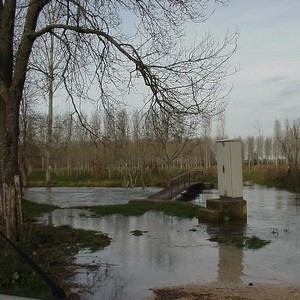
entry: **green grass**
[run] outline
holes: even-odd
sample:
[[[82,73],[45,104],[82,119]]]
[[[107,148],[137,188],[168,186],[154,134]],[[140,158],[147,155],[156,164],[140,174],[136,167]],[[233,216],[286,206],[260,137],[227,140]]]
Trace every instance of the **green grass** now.
[[[85,170],[79,171],[70,171],[66,170],[58,172],[53,172],[51,186],[83,186],[85,187],[90,186],[107,187],[126,186],[126,182],[124,182],[124,178],[119,168],[115,168],[109,172],[104,172],[99,175],[94,175],[90,172]],[[142,169],[144,170],[131,170],[133,173],[138,172],[136,186],[157,186],[164,187],[170,184],[170,179],[174,177],[189,171],[184,169],[173,169],[170,174],[166,169],[148,170]],[[30,174],[28,180],[30,186],[45,186],[45,170],[33,170]],[[211,172],[206,172],[207,174],[205,181],[212,179],[216,181],[216,174],[211,174]]]
[[[22,209],[23,215],[25,219],[31,219],[37,217],[42,214],[45,213],[50,212],[58,208],[58,207],[51,205],[34,203],[30,201],[23,199],[22,200]]]
[[[257,165],[251,167],[251,169],[247,167],[243,169],[243,176],[244,180],[250,180],[257,184],[259,184],[267,187],[271,187],[293,191],[300,191],[299,182],[300,178],[300,174],[296,172],[292,172],[289,176],[287,170],[287,166],[285,165],[276,166],[268,165]]]
[[[270,240],[265,240],[261,239],[258,237],[254,235],[249,238],[246,238],[245,240],[245,244],[246,248],[255,250],[258,249],[259,249],[265,246],[271,242]]]
[[[46,225],[36,224],[24,224],[24,233],[22,241],[17,243],[17,246],[30,256],[49,276],[70,294],[67,279],[73,275],[72,263],[72,258],[77,254],[79,250],[87,248],[93,251],[100,249],[109,245],[111,240],[107,235],[100,232],[90,231],[79,229],[74,229],[69,226],[64,226],[54,227]],[[2,250],[0,257],[0,293],[7,294],[32,297],[50,298],[51,292],[49,288],[33,270],[20,258],[16,252],[4,239],[0,239],[0,246]]]
[[[218,242],[218,243],[230,245],[234,246],[238,248],[242,248],[256,250],[261,248],[265,246],[271,242],[270,240],[264,240],[254,235],[250,237],[248,237],[237,235],[226,235],[220,234],[210,238],[210,241]]]
[[[145,201],[131,201],[127,204],[98,206],[89,208],[94,214],[98,216],[102,216],[116,214],[121,214],[127,216],[138,216],[143,214],[149,211],[156,211],[161,212],[167,215],[180,217],[185,218],[192,218],[197,217],[198,206],[193,204],[189,203],[170,201],[164,201],[158,202],[143,200]]]

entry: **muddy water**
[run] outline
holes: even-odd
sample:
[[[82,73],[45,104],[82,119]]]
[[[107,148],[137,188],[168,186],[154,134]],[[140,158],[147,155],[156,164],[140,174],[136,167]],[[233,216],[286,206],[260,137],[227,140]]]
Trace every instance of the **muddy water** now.
[[[73,209],[69,208],[56,210],[50,214],[45,215],[43,219],[55,225],[68,224],[77,228],[100,230],[109,234],[113,239],[110,246],[94,254],[83,251],[78,255],[78,263],[91,263],[100,266],[96,271],[81,270],[76,280],[89,284],[93,293],[84,295],[83,299],[139,299],[151,295],[151,287],[158,286],[200,282],[223,281],[236,283],[240,282],[251,283],[261,282],[274,283],[289,283],[300,284],[300,195],[280,190],[264,188],[256,186],[244,188],[244,197],[248,205],[248,219],[247,224],[239,224],[232,226],[216,226],[198,223],[197,219],[189,220],[166,216],[155,212],[149,212],[139,217],[126,217],[117,215],[98,218],[94,218],[88,210]],[[208,240],[219,233],[225,235],[233,232],[243,234],[247,236],[256,235],[264,239],[271,240],[270,244],[259,250],[240,249]],[[193,201],[199,204],[205,203],[206,198],[212,198],[216,197],[216,191],[208,191]],[[133,236],[131,231],[136,229],[144,231],[143,236]],[[99,200],[86,197],[86,201],[99,204]],[[120,193],[118,201],[125,202],[122,198]],[[55,202],[53,191],[51,203]],[[75,194],[67,196],[74,200]],[[59,200],[55,201],[64,201],[60,193]],[[68,193],[72,194],[72,190],[68,189]]]
[[[142,199],[161,190],[161,188],[153,187],[141,188],[143,187],[127,188],[116,187],[112,188],[94,187],[53,187],[49,188],[39,187],[37,188],[29,188],[25,190],[25,198],[29,199],[38,203],[55,205],[62,208],[84,206],[90,206],[112,204],[119,204],[126,203],[130,200],[138,199]]]

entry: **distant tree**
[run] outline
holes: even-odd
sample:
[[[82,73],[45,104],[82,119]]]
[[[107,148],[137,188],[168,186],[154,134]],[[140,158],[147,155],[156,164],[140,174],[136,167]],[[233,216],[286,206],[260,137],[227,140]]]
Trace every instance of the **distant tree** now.
[[[245,141],[245,146],[247,154],[247,158],[249,170],[254,164],[255,154],[255,140],[253,136],[248,136]]]
[[[255,143],[256,155],[258,165],[263,163],[264,145],[264,139],[262,127],[260,122],[258,120],[255,125],[256,132]]]
[[[208,167],[211,166],[212,162],[212,154],[211,156],[213,146],[212,145],[212,125],[211,121],[206,122],[202,127],[203,129],[203,132],[201,140],[201,144],[203,149],[202,153],[203,159],[203,163],[204,167]],[[223,132],[222,134],[220,135],[218,133],[217,139],[221,138],[221,135],[222,135],[222,138],[224,138]]]
[[[255,141],[256,149],[256,153],[257,163],[259,164],[263,164],[264,154],[264,144],[265,140],[264,136],[260,135],[258,136],[256,136]]]
[[[131,127],[131,138],[135,145],[134,153],[134,157],[136,160],[136,164],[138,168],[142,168],[146,166],[146,164],[151,160],[147,157],[147,146],[146,133],[145,126],[144,115],[141,111],[135,110],[132,114],[132,119],[131,117],[132,122]],[[146,160],[149,159],[148,161]]]
[[[175,120],[174,117],[167,113],[163,110],[158,110],[156,111],[152,110],[152,113],[147,116],[146,122],[147,138],[152,148],[155,152],[157,157],[158,157],[164,162],[166,166],[168,171],[170,172],[171,163],[182,156],[187,146],[189,139],[194,133],[193,126],[187,126],[183,118]]]
[[[282,154],[286,157],[288,164],[288,170],[291,171],[298,171],[299,169],[300,147],[300,119],[297,119],[292,121],[288,120],[285,120],[285,124],[283,133],[282,137],[280,141],[281,141]]]
[[[223,111],[218,117],[217,128],[216,140],[220,140],[228,138],[228,136],[226,134],[226,129],[225,131],[226,125],[226,121],[225,114]]]
[[[273,143],[273,150],[275,158],[275,165],[278,165],[279,158],[281,154],[281,149],[282,131],[281,123],[277,118],[274,123]]]
[[[20,107],[20,128],[19,151],[19,156],[20,172],[23,186],[28,186],[28,177],[30,170],[30,157],[32,157],[35,152],[34,150],[36,147],[36,128],[38,125],[38,121],[39,119],[33,108],[34,103],[33,102],[35,98],[34,95],[36,91],[31,89],[27,87],[24,92]]]
[[[52,175],[51,177],[53,167],[52,163],[53,133],[53,122],[54,114],[53,110],[55,94],[61,85],[62,83],[62,79],[61,75],[64,69],[64,56],[62,52],[58,47],[58,44],[55,37],[55,30],[53,29],[52,33],[46,33],[39,38],[36,42],[37,46],[32,49],[32,58],[29,68],[34,70],[37,74],[36,82],[30,82],[41,89],[40,93],[48,104],[47,119],[47,130],[45,150],[46,155],[45,164],[45,181],[47,185],[51,185]],[[49,24],[59,23],[61,18],[59,10],[60,3],[56,2],[50,2],[48,6],[42,11],[41,26],[46,26]]]
[[[272,163],[271,162],[273,151],[272,153],[273,145],[273,141],[271,137],[266,137],[264,143],[264,149],[265,157],[267,161],[268,164]]]

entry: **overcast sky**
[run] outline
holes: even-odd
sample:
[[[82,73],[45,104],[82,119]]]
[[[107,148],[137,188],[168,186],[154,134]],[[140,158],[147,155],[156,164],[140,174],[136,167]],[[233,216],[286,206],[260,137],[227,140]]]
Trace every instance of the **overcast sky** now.
[[[286,118],[292,120],[300,117],[300,0],[230,0],[226,7],[219,4],[214,5],[215,11],[205,24],[193,25],[191,32],[192,36],[204,34],[207,30],[216,37],[224,37],[227,32],[232,33],[239,31],[238,50],[231,60],[231,65],[241,69],[238,73],[228,78],[228,85],[233,84],[233,90],[229,96],[225,119],[226,133],[229,138],[240,137],[246,137],[250,135],[257,135],[259,127],[262,135],[269,136],[273,134],[274,122],[276,118],[283,122]],[[210,4],[215,2],[211,0]]]
[[[228,31],[233,32],[237,29],[239,33],[238,50],[231,61],[232,65],[240,66],[240,72],[228,79],[235,87],[228,98],[229,102],[226,113],[226,132],[229,137],[256,135],[260,126],[263,135],[272,135],[274,122],[276,118],[280,120],[300,118],[300,0],[231,0],[227,7],[217,5],[214,13],[206,25],[211,33],[224,34]]]

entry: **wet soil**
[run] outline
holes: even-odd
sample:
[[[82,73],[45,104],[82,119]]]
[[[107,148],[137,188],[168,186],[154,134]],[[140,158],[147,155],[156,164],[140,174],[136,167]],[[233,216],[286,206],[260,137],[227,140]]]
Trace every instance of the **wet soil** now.
[[[281,300],[300,300],[300,286],[273,285],[269,284],[255,284],[251,283],[247,285],[243,284],[241,285],[213,283],[206,285],[189,285],[173,287],[155,288],[153,292],[155,296],[147,299],[150,300],[214,300],[226,299],[230,300]]]

